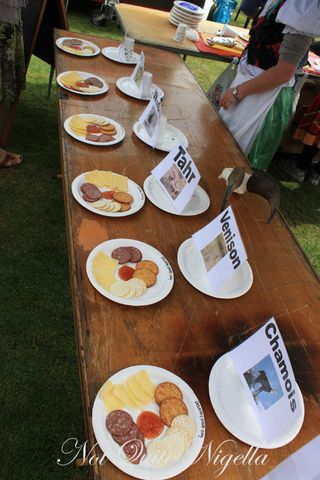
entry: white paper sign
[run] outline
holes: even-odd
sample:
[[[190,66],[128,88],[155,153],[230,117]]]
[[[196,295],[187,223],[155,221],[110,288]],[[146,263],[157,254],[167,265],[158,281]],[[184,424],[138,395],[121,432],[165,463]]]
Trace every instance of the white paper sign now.
[[[163,191],[165,192],[177,211],[177,212],[181,213],[191,199],[192,195],[200,180],[200,175],[198,170],[190,155],[188,153],[183,146],[179,145],[164,158],[151,173],[155,177]]]
[[[193,239],[201,258],[209,283],[213,290],[221,289],[221,285],[227,281],[247,258],[246,252],[239,232],[231,206],[230,206],[206,226],[191,236]]]
[[[320,464],[319,460],[320,444],[320,434],[312,440],[286,459],[276,467],[268,474],[260,480],[282,480],[286,479],[297,480],[320,480]]]
[[[150,101],[140,117],[138,121],[145,128],[150,139],[150,144],[154,147],[157,141],[159,130],[160,125],[161,109],[161,103],[158,90],[155,91]]]
[[[291,431],[293,426],[301,416],[302,411],[295,379],[288,354],[275,319],[271,318],[267,323],[248,339],[233,350],[229,354],[239,374],[248,399],[256,414],[266,441],[270,441]]]
[[[140,97],[142,94],[142,79],[144,71],[144,67],[145,59],[144,52],[141,52],[139,59],[132,73],[130,78],[138,90],[140,94]]]

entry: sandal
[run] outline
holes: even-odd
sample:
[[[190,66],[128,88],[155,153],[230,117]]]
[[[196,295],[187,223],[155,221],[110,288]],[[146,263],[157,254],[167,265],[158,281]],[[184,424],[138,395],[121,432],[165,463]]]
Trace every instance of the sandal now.
[[[23,158],[21,154],[10,153],[2,149],[0,149],[0,167],[9,167],[18,165],[22,162]]]

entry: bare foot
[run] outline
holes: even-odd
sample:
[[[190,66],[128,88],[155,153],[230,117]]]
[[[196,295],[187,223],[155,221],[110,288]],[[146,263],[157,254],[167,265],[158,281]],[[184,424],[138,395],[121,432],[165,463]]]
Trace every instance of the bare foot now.
[[[9,167],[19,165],[22,161],[22,155],[8,152],[5,150],[0,148],[0,167]]]

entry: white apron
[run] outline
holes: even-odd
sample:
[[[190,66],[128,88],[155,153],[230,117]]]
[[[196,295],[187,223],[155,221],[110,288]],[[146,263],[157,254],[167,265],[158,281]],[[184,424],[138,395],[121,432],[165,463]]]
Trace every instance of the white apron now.
[[[271,90],[261,93],[249,95],[236,104],[230,106],[228,110],[221,108],[219,111],[221,117],[239,145],[244,154],[248,155],[266,116],[278,95],[282,87],[287,86],[293,86],[294,82],[294,77],[289,81]],[[236,86],[254,78],[264,72],[264,70],[252,65],[248,65],[245,56],[240,62],[237,74],[230,87]]]

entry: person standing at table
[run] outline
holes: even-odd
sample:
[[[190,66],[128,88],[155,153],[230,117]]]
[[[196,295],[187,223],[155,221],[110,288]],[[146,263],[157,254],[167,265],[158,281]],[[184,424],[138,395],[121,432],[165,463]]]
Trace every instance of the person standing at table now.
[[[279,145],[284,131],[291,117],[294,94],[295,73],[297,68],[310,46],[314,37],[320,33],[320,0],[268,0],[265,6],[255,19],[253,23],[249,42],[240,61],[237,74],[231,86],[222,97],[220,113],[223,120],[235,138],[243,152],[247,155],[252,166],[258,169],[267,169]]]

